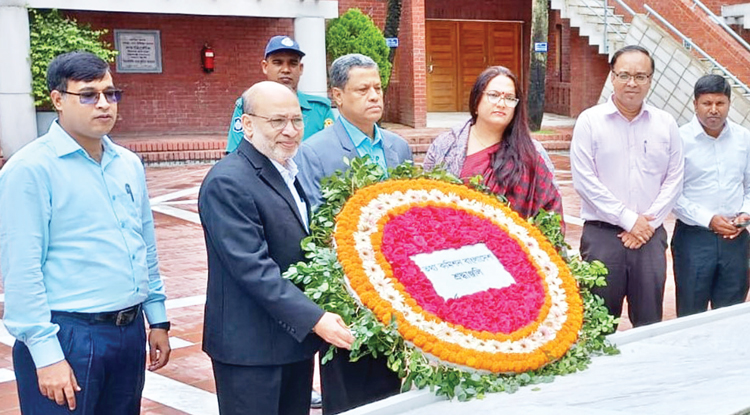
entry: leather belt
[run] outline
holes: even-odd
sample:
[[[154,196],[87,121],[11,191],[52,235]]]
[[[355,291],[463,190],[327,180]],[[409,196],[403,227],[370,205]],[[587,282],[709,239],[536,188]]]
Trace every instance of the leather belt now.
[[[623,230],[620,226],[601,221],[593,220],[588,220],[584,222],[586,223],[584,224],[594,226],[596,227],[606,229],[610,229],[614,230],[623,231]]]
[[[91,313],[56,311],[52,311],[52,315],[54,315],[70,317],[96,324],[111,324],[117,326],[123,326],[130,325],[137,317],[141,310],[141,304],[139,304],[128,308],[117,311],[107,312]]]

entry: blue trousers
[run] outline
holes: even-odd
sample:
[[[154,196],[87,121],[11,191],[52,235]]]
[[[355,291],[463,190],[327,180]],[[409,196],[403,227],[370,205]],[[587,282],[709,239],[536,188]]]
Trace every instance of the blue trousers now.
[[[21,342],[17,341],[13,348],[13,360],[22,415],[46,415],[69,414],[94,415],[134,415],[140,413],[141,397],[145,378],[146,338],[143,314],[139,313],[137,318],[128,326],[117,326],[113,324],[95,323],[53,312],[51,321],[61,326],[57,335],[66,359],[73,371],[78,383],[82,390],[76,393],[76,410],[71,412],[66,405],[61,405],[43,395],[39,390],[36,368],[27,347]]]

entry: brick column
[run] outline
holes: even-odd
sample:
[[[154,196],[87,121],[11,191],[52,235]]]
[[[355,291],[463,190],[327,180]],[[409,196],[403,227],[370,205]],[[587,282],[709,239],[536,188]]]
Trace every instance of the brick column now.
[[[402,12],[399,36],[400,40],[400,45],[397,51],[398,58],[396,60],[399,81],[400,95],[398,117],[400,123],[417,128],[426,127],[426,72],[425,57],[426,53],[425,34],[425,13],[424,0],[404,0],[402,7]]]

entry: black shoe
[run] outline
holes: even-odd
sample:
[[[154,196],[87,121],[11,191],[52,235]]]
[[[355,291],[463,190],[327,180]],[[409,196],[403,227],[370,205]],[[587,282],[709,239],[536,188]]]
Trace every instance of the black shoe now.
[[[322,398],[321,394],[314,390],[313,390],[311,394],[311,401],[310,408],[314,409],[318,409],[322,408]]]

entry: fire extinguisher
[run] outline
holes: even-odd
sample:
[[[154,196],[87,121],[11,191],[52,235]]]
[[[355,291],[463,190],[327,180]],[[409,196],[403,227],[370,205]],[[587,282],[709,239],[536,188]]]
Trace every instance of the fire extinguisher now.
[[[207,44],[204,45],[201,51],[201,62],[203,69],[206,73],[210,73],[214,71],[215,65],[215,57],[213,49]]]

